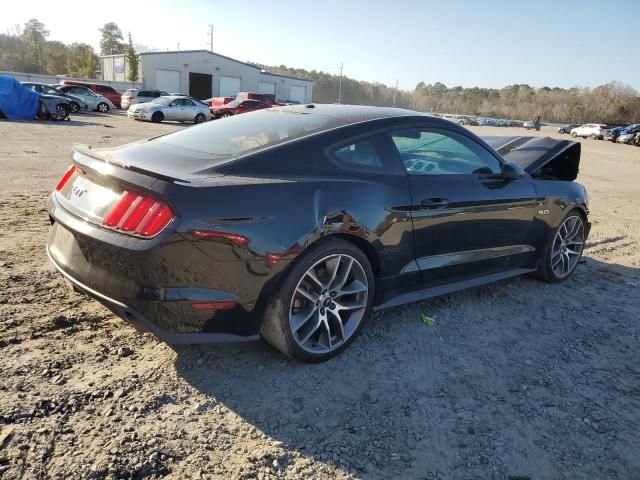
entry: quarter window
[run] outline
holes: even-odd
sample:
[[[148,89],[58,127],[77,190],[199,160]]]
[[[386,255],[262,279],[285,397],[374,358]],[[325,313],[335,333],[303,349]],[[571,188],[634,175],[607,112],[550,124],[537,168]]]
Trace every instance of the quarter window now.
[[[441,130],[408,129],[390,134],[391,138],[397,149],[408,174],[413,175],[488,174],[497,174],[501,172],[501,164],[492,154],[479,144],[459,133]]]
[[[372,139],[362,139],[348,145],[337,148],[333,151],[333,155],[338,164],[349,169],[376,170],[383,170],[383,164],[371,140]]]

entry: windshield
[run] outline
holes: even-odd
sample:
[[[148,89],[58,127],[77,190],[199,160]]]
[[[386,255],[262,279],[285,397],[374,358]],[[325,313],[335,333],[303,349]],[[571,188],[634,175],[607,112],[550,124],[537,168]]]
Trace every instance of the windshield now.
[[[152,140],[158,143],[190,150],[197,153],[225,159],[258,150],[319,131],[330,128],[336,124],[335,120],[328,117],[298,112],[280,110],[263,110],[244,115],[234,116],[187,129]]]
[[[241,104],[243,100],[234,100],[221,107],[224,107],[235,108]]]

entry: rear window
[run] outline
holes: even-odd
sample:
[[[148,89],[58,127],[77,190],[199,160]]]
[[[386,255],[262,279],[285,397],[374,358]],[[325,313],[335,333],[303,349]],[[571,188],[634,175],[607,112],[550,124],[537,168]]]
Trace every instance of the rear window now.
[[[199,155],[205,154],[221,161],[256,151],[316,132],[336,126],[336,120],[324,116],[281,110],[261,110],[248,115],[239,115],[207,123],[158,138],[152,141],[173,147],[177,147],[195,152]]]

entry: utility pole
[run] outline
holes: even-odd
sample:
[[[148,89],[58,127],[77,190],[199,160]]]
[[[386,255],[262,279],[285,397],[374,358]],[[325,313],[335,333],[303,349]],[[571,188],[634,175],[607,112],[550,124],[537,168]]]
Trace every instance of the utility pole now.
[[[209,30],[208,34],[209,38],[209,48],[212,53],[213,51],[213,25],[209,25]]]
[[[343,62],[341,62],[340,69],[339,85],[338,100],[338,104],[341,104],[341,100],[342,84],[343,66]]]
[[[396,81],[394,93],[393,98],[393,105],[391,106],[395,107],[396,101],[397,92],[398,88],[398,78]]]
[[[180,42],[177,42],[177,49],[179,52],[180,48]]]

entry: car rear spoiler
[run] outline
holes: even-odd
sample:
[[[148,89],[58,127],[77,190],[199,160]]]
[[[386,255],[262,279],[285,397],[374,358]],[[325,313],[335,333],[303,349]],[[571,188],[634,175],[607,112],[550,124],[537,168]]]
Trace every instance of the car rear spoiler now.
[[[484,141],[497,151],[505,160],[519,165],[528,173],[535,177],[550,176],[560,180],[574,181],[577,177],[581,153],[581,144],[575,141],[554,139],[549,137],[530,137],[519,136],[515,137],[483,137]]]

